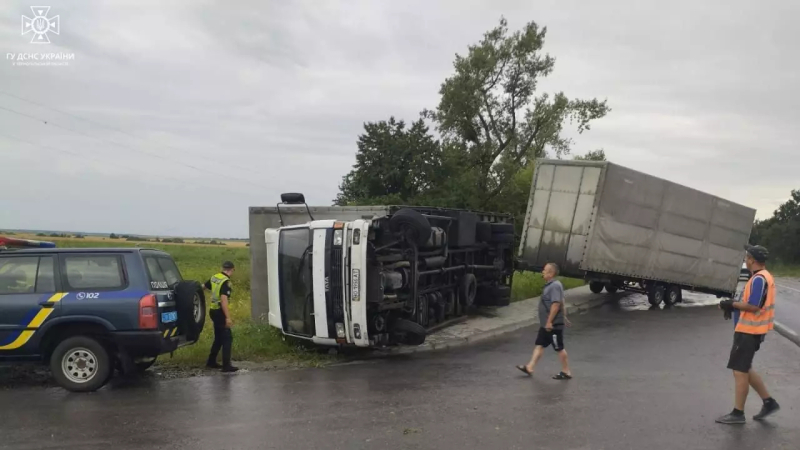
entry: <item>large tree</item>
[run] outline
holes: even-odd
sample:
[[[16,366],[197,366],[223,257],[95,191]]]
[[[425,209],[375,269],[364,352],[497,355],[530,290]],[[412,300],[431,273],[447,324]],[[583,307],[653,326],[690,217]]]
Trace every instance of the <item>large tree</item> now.
[[[394,204],[412,201],[431,188],[440,164],[439,144],[430,134],[428,128],[421,119],[413,123],[407,128],[405,122],[392,117],[387,121],[364,124],[365,133],[359,136],[357,146],[356,163],[340,184],[340,192],[334,201],[335,205]]]
[[[569,153],[573,140],[561,135],[566,121],[576,123],[579,134],[589,129],[591,121],[605,116],[610,110],[605,101],[570,99],[561,91],[551,96],[547,93],[537,94],[537,86],[540,79],[550,75],[555,65],[555,59],[542,51],[547,29],[531,21],[520,31],[509,34],[506,20],[501,18],[499,26],[486,33],[478,44],[470,46],[466,56],[457,55],[454,64],[455,74],[445,80],[440,89],[441,99],[436,109],[423,111],[423,116],[433,120],[445,144],[455,150],[451,156],[459,159],[463,169],[458,176],[464,179],[459,186],[474,186],[478,196],[473,199],[473,207],[484,208],[494,204],[494,200],[512,181],[518,172],[534,158],[545,156],[549,150],[556,158]]]
[[[768,220],[756,221],[750,240],[752,244],[759,244],[765,246],[770,251],[773,260],[788,264],[800,264],[800,190],[792,190],[791,198],[781,205]]]

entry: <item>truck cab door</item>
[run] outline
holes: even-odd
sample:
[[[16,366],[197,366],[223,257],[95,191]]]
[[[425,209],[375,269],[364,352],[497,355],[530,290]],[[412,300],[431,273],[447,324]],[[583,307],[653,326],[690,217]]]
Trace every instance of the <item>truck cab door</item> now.
[[[34,356],[39,354],[38,343],[42,338],[37,333],[47,319],[57,316],[60,309],[60,301],[64,294],[56,293],[58,285],[55,270],[55,255],[0,255],[0,358],[12,356]]]

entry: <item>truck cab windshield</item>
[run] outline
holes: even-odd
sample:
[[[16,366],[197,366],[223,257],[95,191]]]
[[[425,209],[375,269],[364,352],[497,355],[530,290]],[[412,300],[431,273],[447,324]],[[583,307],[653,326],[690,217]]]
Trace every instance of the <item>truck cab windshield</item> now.
[[[280,299],[284,326],[287,333],[305,336],[313,336],[315,332],[313,310],[312,250],[312,231],[308,228],[294,228],[280,231],[279,254]]]

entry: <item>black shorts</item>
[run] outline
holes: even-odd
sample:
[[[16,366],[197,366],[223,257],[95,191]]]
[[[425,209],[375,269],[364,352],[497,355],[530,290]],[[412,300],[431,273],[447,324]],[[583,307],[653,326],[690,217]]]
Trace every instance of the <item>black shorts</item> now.
[[[536,340],[535,345],[545,347],[552,345],[555,351],[560,351],[564,350],[563,329],[554,328],[550,331],[544,328],[540,328]]]
[[[756,352],[760,349],[760,345],[765,335],[755,335],[738,332],[735,332],[733,343],[727,368],[736,371],[746,373],[751,369],[753,360]]]

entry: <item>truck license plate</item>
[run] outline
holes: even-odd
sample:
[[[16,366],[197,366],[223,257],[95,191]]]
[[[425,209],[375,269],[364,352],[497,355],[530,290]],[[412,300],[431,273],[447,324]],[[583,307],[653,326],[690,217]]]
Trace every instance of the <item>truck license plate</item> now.
[[[176,322],[177,320],[177,314],[176,310],[171,312],[166,312],[162,313],[162,323],[167,323]]]

